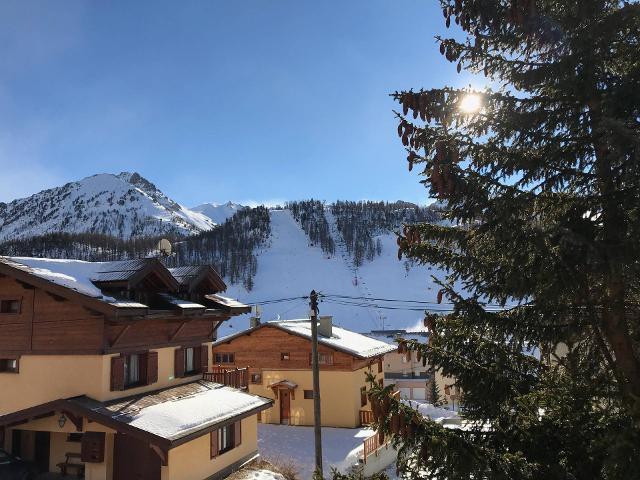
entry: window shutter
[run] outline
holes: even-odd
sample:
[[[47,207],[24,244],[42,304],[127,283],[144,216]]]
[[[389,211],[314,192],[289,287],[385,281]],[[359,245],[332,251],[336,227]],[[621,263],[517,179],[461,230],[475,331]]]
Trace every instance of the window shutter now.
[[[218,430],[213,430],[215,431],[210,432],[210,458],[214,458],[218,456],[219,453],[218,448]]]
[[[312,353],[309,353],[309,365],[312,365]]]
[[[382,373],[383,367],[383,361],[381,356],[378,360],[378,373]]]
[[[208,344],[206,345],[202,345],[200,349],[200,368],[202,372],[206,372],[208,371],[209,363],[209,346]]]
[[[81,461],[88,463],[101,463],[104,461],[105,441],[105,432],[86,432],[82,435],[81,446]]]
[[[184,377],[185,359],[185,352],[183,348],[179,348],[175,350],[174,373],[175,378],[180,378]]]
[[[124,357],[111,357],[111,391],[119,391],[124,390],[124,364],[125,360]]]
[[[152,384],[158,381],[158,351],[152,351],[147,353],[147,361],[146,384]]]
[[[241,443],[241,421],[238,421],[234,423],[234,447],[238,447]]]

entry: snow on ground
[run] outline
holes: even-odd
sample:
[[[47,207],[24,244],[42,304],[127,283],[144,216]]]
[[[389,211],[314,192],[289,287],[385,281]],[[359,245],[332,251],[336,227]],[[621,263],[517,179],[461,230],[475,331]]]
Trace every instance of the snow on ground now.
[[[269,242],[258,254],[258,267],[253,290],[248,293],[242,285],[230,285],[225,295],[249,304],[261,301],[309,295],[312,288],[324,294],[336,294],[372,298],[387,298],[436,302],[438,288],[431,279],[432,274],[441,279],[445,273],[435,268],[416,266],[405,267],[405,261],[398,261],[396,239],[393,233],[379,235],[383,246],[382,254],[370,262],[366,261],[355,273],[350,258],[339,244],[336,254],[330,257],[318,247],[309,245],[309,239],[288,210],[272,210],[270,214],[272,234]],[[373,329],[386,329],[407,328],[422,325],[423,313],[419,311],[387,310],[381,308],[359,307],[337,304],[325,299],[319,306],[321,315],[333,315],[334,324],[358,332],[367,332]],[[276,319],[308,318],[308,301],[303,298],[293,301],[262,306],[262,317],[264,321]],[[249,314],[225,322],[219,331],[219,336],[228,335],[249,327]],[[333,225],[333,217],[327,214],[327,220]]]
[[[459,414],[455,411],[434,406],[433,404],[420,402],[413,400],[402,399],[401,401],[415,410],[423,416],[439,423],[446,419],[458,420],[460,419]]]
[[[258,424],[258,449],[263,458],[276,464],[293,464],[299,473],[299,479],[308,480],[312,478],[314,467],[314,427],[277,425],[269,424]],[[326,477],[333,466],[344,472],[357,463],[359,457],[362,452],[364,440],[374,434],[373,430],[367,428],[355,429],[322,427],[323,469]]]
[[[233,480],[285,480],[284,476],[278,473],[273,472],[269,470],[263,469],[258,469],[256,470],[248,468],[250,469],[243,469],[233,476]]]

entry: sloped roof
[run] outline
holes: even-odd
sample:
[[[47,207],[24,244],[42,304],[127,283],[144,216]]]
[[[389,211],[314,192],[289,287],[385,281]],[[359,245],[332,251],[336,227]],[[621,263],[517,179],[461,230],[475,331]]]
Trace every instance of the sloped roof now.
[[[333,325],[332,328],[332,337],[327,337],[322,335],[318,331],[318,343],[352,355],[359,358],[363,359],[375,357],[396,350],[397,346],[392,345],[358,333]],[[261,324],[253,328],[239,332],[235,334],[223,337],[214,343],[214,346],[228,342],[236,338],[261,328],[270,327],[279,329],[302,337],[311,340],[311,323],[309,319],[296,320],[272,321]]]
[[[273,400],[212,382],[202,380],[170,388],[106,402],[100,402],[83,396],[68,400],[81,407],[92,411],[100,415],[173,442],[199,431],[205,430],[212,426],[246,413],[270,407]]]
[[[41,288],[63,296],[73,293],[81,295],[85,300],[102,309],[115,309],[119,312],[128,311],[132,314],[144,313],[149,307],[141,303],[111,296],[101,291],[111,282],[126,282],[130,285],[135,285],[151,272],[171,291],[177,291],[180,282],[157,258],[103,262],[91,262],[68,259],[56,259],[25,257],[0,257],[0,269],[7,273],[20,276],[19,280],[27,282],[38,280]],[[169,307],[179,310],[195,310],[212,311],[205,305],[183,300],[167,293],[163,299]],[[217,275],[212,267],[196,267],[210,275],[212,271]],[[235,314],[234,309],[226,313]]]
[[[215,269],[208,265],[190,265],[170,268],[168,269],[176,280],[177,280],[180,286],[189,289],[189,291],[195,290],[203,281],[207,280],[215,287],[216,291],[224,291],[227,287],[223,280]]]

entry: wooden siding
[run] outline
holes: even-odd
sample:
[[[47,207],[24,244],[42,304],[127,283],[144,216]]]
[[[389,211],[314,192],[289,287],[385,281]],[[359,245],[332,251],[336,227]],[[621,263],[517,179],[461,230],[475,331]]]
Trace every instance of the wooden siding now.
[[[91,310],[74,301],[64,299],[47,291],[24,284],[8,276],[0,276],[0,298],[21,300],[20,314],[0,313],[0,356],[14,356],[24,354],[93,354],[114,353],[149,349],[175,345],[197,345],[211,340],[218,322],[210,318],[184,317],[173,315],[165,317],[141,318],[116,322],[106,319],[104,315]]]
[[[213,346],[213,364],[217,365],[215,355],[219,353],[234,353],[234,364],[220,364],[224,366],[235,365],[241,367],[249,366],[254,372],[256,368],[268,370],[305,370],[310,369],[309,357],[311,352],[311,344],[310,340],[284,331],[274,327],[265,327],[235,338],[226,343],[218,344]],[[353,371],[369,364],[370,360],[360,360],[346,353],[332,349],[324,345],[319,345],[319,353],[333,354],[333,365],[320,365],[320,370],[334,370]],[[281,353],[289,353],[289,360],[282,360]]]

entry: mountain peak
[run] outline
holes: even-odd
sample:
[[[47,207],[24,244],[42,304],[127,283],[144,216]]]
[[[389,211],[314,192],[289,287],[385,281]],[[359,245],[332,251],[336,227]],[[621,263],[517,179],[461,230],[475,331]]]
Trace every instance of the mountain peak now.
[[[100,173],[62,186],[42,191],[27,198],[15,200],[0,207],[0,240],[29,237],[54,232],[83,233],[88,232],[106,234],[125,238],[149,235],[180,234],[192,234],[213,228],[216,224],[203,214],[189,210],[168,197],[151,182],[136,172],[122,172],[118,174]]]

